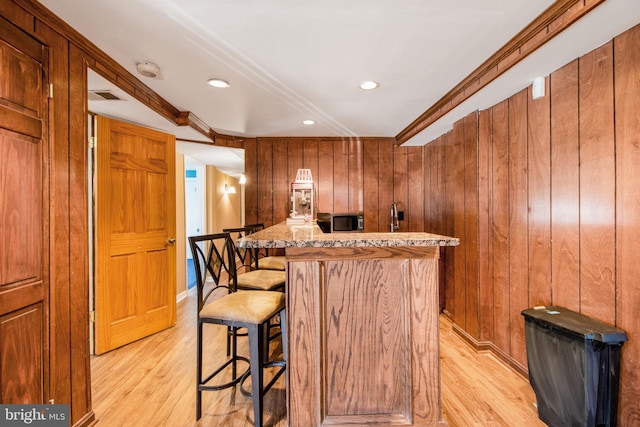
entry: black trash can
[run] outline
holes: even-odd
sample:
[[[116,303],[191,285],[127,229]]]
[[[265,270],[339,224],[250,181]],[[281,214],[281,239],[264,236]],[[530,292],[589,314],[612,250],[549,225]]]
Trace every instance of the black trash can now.
[[[536,396],[539,418],[551,427],[588,427],[605,426],[612,427],[616,425],[620,357],[621,347],[627,339],[625,332],[609,325],[561,307],[550,306],[530,308],[521,312],[525,319],[525,331],[529,379]]]

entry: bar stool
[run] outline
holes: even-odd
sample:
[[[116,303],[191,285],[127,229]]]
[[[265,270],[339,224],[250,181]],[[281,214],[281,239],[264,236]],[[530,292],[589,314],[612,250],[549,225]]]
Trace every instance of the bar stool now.
[[[262,258],[258,267],[259,250],[252,248],[241,248],[235,245],[236,256],[240,262],[240,265],[250,270],[244,273],[238,274],[238,289],[245,289],[249,290],[256,289],[261,289],[266,291],[279,290],[284,290],[284,284],[286,280],[286,274],[284,271],[284,262],[282,265],[282,269],[267,269],[262,267]],[[238,238],[246,236],[254,232],[254,226],[247,225],[243,227],[231,228],[226,228],[222,231],[226,233],[236,233]],[[284,261],[284,257],[280,257]]]
[[[231,234],[237,261],[236,271],[241,268],[245,272],[237,274],[237,288],[240,290],[250,290],[277,291],[284,292],[286,280],[286,274],[283,267],[283,271],[262,269],[255,269],[258,251],[258,249],[237,247],[233,241],[233,234],[237,239],[252,233],[254,229],[253,226],[243,226],[245,227],[226,228],[222,231]],[[272,333],[272,327],[279,322],[270,322],[268,328],[269,338],[266,344],[279,337],[281,332]],[[230,345],[229,340],[233,331],[229,330],[227,346],[227,356],[229,352]],[[243,332],[239,335],[246,335]],[[281,322],[281,319],[275,319]]]
[[[201,236],[188,237],[193,256],[197,283],[198,307],[197,328],[196,409],[196,419],[200,420],[202,412],[202,392],[222,390],[243,382],[249,374],[251,378],[251,398],[253,402],[254,426],[262,427],[263,417],[263,397],[287,368],[284,362],[275,363],[279,368],[271,381],[265,387],[263,377],[263,369],[268,356],[265,352],[267,339],[268,327],[271,320],[279,314],[281,319],[286,319],[284,293],[258,290],[250,292],[237,291],[235,253],[234,245],[229,233],[218,233]],[[214,324],[225,325],[233,331],[231,338],[231,354],[224,363],[203,379],[202,365],[203,355],[203,328],[205,324]],[[236,331],[240,328],[246,328],[248,332],[250,355],[249,359],[237,354],[237,336]],[[222,384],[212,384],[215,377],[228,369],[231,368],[231,380]],[[249,363],[249,368],[239,374],[237,367],[238,362]],[[283,346],[286,345],[286,334],[283,332]]]
[[[236,256],[239,261],[239,265],[249,270],[238,275],[237,289],[252,290],[284,290],[286,279],[286,274],[284,271],[284,257],[278,257],[282,259],[282,269],[267,269],[262,266],[262,260],[258,262],[259,250],[250,248],[241,248],[234,244]],[[222,232],[234,233],[240,238],[250,234],[254,231],[254,225],[235,228],[226,228]]]
[[[285,271],[285,265],[286,261],[284,256],[270,256],[258,250],[257,249],[254,255],[255,263],[253,267],[257,269],[270,270],[274,270]],[[248,230],[247,235],[264,229],[265,228],[263,223],[257,223],[255,224],[250,224],[245,226]]]

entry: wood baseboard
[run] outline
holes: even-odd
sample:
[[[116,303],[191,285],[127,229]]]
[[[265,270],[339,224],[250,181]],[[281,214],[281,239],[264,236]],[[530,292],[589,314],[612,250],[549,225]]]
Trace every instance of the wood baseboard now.
[[[88,427],[97,424],[97,420],[95,416],[95,414],[92,409],[73,425],[73,427]]]
[[[528,379],[528,368],[517,361],[498,347],[493,343],[489,341],[481,341],[477,340],[470,335],[459,326],[454,323],[452,325],[453,331],[478,352],[484,352],[488,351],[508,365],[525,378]]]

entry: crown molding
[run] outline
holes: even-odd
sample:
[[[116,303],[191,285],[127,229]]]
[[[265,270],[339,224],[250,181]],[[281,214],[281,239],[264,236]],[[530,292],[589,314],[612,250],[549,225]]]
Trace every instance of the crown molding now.
[[[86,56],[85,60],[90,68],[126,92],[140,102],[163,117],[179,126],[189,126],[201,134],[214,141],[218,135],[215,130],[189,111],[181,111],[143,83],[121,65],[109,56],[75,29],[61,19],[40,3],[34,0],[21,0],[17,3],[37,20],[34,24],[36,34],[38,21],[52,29],[80,49]]]
[[[400,145],[412,138],[476,93],[498,78],[533,52],[552,39],[606,0],[558,0],[553,4],[495,53],[403,130],[395,136],[397,141]]]

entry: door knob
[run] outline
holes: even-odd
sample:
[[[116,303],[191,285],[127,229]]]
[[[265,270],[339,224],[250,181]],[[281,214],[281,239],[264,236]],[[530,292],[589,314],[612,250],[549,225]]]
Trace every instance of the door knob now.
[[[170,237],[170,238],[166,240],[166,243],[172,245],[175,243],[176,239],[174,237]]]

